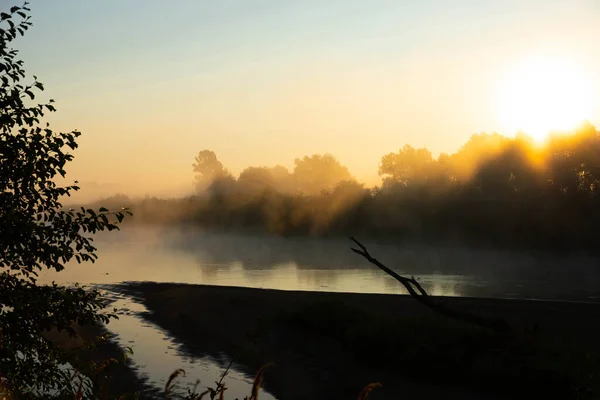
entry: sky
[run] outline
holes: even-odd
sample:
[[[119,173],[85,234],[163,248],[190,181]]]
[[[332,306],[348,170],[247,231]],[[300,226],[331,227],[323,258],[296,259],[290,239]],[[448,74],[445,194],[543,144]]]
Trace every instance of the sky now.
[[[247,165],[282,165],[292,168],[295,157],[331,152],[360,180],[376,183],[378,163],[382,156],[407,144],[428,148],[435,154],[456,151],[473,133],[486,132],[515,133],[499,107],[507,76],[532,55],[549,53],[556,59],[569,61],[585,86],[600,95],[600,54],[596,49],[600,34],[600,0],[389,0],[174,0],[114,0],[92,1],[70,0],[31,0],[33,29],[15,43],[30,75],[35,75],[47,86],[44,96],[56,99],[58,111],[49,119],[56,130],[79,130],[83,133],[67,178],[79,181],[87,193],[178,196],[192,190],[194,156],[203,149],[213,150],[228,169],[237,174]],[[600,101],[587,104],[588,120],[600,127]],[[8,9],[14,2],[0,0],[1,9]]]

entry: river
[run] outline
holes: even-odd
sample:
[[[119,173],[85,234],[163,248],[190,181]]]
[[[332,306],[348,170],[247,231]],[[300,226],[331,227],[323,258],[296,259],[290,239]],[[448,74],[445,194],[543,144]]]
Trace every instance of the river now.
[[[99,259],[95,264],[71,264],[59,274],[46,272],[40,276],[43,281],[97,285],[108,285],[131,281],[169,282],[296,290],[398,294],[406,292],[402,286],[350,250],[351,240],[334,239],[297,238],[291,239],[210,233],[194,228],[156,228],[127,226],[123,231],[98,234],[95,238]],[[399,273],[415,276],[430,294],[444,296],[463,296],[594,302],[600,302],[600,263],[596,258],[580,255],[558,257],[549,255],[418,245],[380,245],[365,240],[372,255]],[[132,299],[115,294],[116,306],[124,311],[118,321],[111,322],[108,327],[116,334],[120,345],[133,347],[136,371],[155,386],[162,387],[171,372],[180,367],[187,371],[183,384],[192,385],[198,378],[204,383],[217,381],[227,360],[192,359],[183,352],[177,342],[158,327],[144,321],[139,315],[146,310]],[[248,394],[252,379],[232,368],[227,380],[229,387],[227,395],[233,398]],[[261,399],[273,399],[269,394],[262,392]]]

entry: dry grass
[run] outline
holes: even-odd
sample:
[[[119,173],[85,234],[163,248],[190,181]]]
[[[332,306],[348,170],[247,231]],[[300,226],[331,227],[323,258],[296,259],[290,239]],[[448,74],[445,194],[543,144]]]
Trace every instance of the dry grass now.
[[[367,385],[361,390],[361,391],[358,397],[358,400],[367,400],[371,391],[373,391],[375,388],[382,387],[382,383],[371,383]]]
[[[227,389],[224,383],[224,380],[232,364],[231,362],[224,372],[214,388],[207,387],[205,391],[197,394],[196,390],[199,382],[197,382],[195,388],[182,398],[185,400],[202,400],[207,394],[211,400],[216,400],[218,395],[218,400],[225,400],[224,393]],[[243,398],[242,400],[259,400],[259,391],[264,379],[265,370],[276,364],[271,362],[260,367],[255,376],[251,389],[250,395]],[[185,371],[182,369],[176,369],[170,376],[165,387],[165,399],[167,399],[174,386],[174,381],[181,376],[185,376]],[[362,389],[358,396],[358,400],[367,400],[371,392],[375,389],[382,386],[380,383],[370,383]]]
[[[231,361],[229,365],[220,377],[219,381],[215,382],[215,387],[207,387],[205,391],[197,394],[198,380],[193,390],[187,392],[189,393],[182,398],[185,400],[198,400],[203,399],[207,394],[211,400],[224,400],[224,392],[228,389],[225,385],[224,381],[231,367],[232,363]],[[258,394],[264,378],[265,369],[275,364],[273,363],[267,363],[258,370],[253,382],[250,395],[244,398],[243,400],[258,400]],[[165,399],[167,399],[174,386],[174,381],[181,376],[185,376],[185,371],[182,369],[177,369],[170,376],[165,387]]]
[[[185,376],[185,370],[180,368],[174,371],[170,376],[165,385],[164,394],[165,399],[168,399],[170,393],[174,387],[175,383],[175,380],[180,376]]]

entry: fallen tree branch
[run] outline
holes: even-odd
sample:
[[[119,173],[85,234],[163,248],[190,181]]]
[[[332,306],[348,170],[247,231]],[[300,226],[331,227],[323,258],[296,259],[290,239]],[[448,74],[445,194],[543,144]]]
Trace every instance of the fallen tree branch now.
[[[351,240],[360,248],[351,248],[352,251],[362,256],[368,261],[379,268],[402,284],[413,298],[437,313],[453,319],[469,323],[474,325],[492,330],[496,332],[506,334],[512,331],[511,327],[505,320],[488,318],[465,312],[449,308],[435,301],[417,281],[414,277],[408,278],[400,275],[370,255],[366,247],[352,236]]]

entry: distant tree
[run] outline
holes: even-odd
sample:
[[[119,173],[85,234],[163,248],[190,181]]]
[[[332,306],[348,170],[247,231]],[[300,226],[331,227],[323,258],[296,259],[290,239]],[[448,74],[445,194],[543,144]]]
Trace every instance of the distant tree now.
[[[273,167],[249,167],[243,170],[240,174],[237,181],[240,190],[252,193],[260,192],[268,189],[276,191],[280,193],[286,193],[293,192],[293,185],[292,176],[286,167],[278,165]]]
[[[451,156],[445,153],[441,153],[438,157],[435,164],[434,171],[435,169],[435,174],[441,184],[457,181],[457,177],[455,169],[452,160]]]
[[[241,172],[238,178],[238,183],[240,190],[252,193],[260,192],[266,189],[275,189],[275,179],[269,167],[248,167]]]
[[[496,201],[509,196],[514,197],[517,192],[521,194],[528,190],[535,190],[538,176],[532,165],[532,161],[528,154],[528,147],[521,146],[519,142],[515,141],[507,145],[505,149],[497,155],[480,165],[472,180],[472,184],[477,186],[491,198]]]
[[[337,183],[331,191],[332,195],[344,198],[352,198],[365,195],[369,193],[369,189],[365,189],[364,184],[360,183],[355,180],[345,180]]]
[[[294,192],[294,189],[292,175],[289,170],[285,166],[277,165],[268,169],[273,179],[273,182],[276,190],[282,193],[290,193]]]
[[[0,14],[0,388],[8,398],[26,398],[32,396],[32,390],[71,391],[71,398],[78,382],[72,379],[71,373],[59,368],[68,355],[44,339],[44,332],[52,327],[74,334],[73,324],[107,322],[112,315],[103,311],[106,303],[99,292],[77,286],[67,287],[55,284],[41,286],[37,280],[38,272],[45,268],[61,272],[72,258],[80,262],[93,261],[97,258],[91,235],[98,231],[115,229],[124,216],[124,212],[109,213],[104,207],[97,211],[82,208],[78,211],[64,209],[60,199],[79,189],[76,185],[62,187],[57,184],[57,179],[66,177],[65,165],[74,158],[68,151],[76,149],[79,132],[54,133],[47,124],[41,123],[45,113],[55,111],[52,100],[45,104],[33,104],[35,92],[43,90],[43,85],[34,77],[30,84],[21,83],[25,77],[24,62],[17,59],[18,52],[9,46],[31,26],[27,2],[23,7],[14,7]]]
[[[427,180],[433,172],[434,162],[431,152],[427,148],[416,149],[409,145],[406,145],[396,153],[390,153],[382,157],[378,171],[380,176],[384,179],[384,183],[387,182],[401,183],[407,186],[416,180],[423,181]]]
[[[358,232],[376,237],[401,237],[413,240],[444,240],[493,246],[540,246],[546,249],[583,249],[597,251],[595,235],[600,222],[600,134],[591,124],[584,124],[577,129],[567,132],[557,132],[542,146],[523,133],[512,137],[484,133],[474,135],[454,154],[440,154],[435,160],[429,150],[406,146],[383,157],[378,169],[386,183],[379,188],[367,189],[353,179],[347,169],[331,155],[316,155],[296,159],[292,175],[285,167],[250,167],[243,171],[236,181],[230,174],[214,180],[208,188],[209,201],[200,201],[194,196],[184,207],[172,202],[170,208],[179,210],[181,216],[170,220],[191,218],[201,224],[236,229],[253,229],[281,235],[313,235],[352,234]],[[218,167],[217,171],[224,170],[213,153],[211,158]],[[136,204],[136,210],[144,210],[151,217],[151,210]],[[169,203],[159,206],[169,210]]]
[[[317,194],[325,190],[331,189],[338,183],[342,181],[353,180],[352,176],[346,167],[341,164],[333,155],[329,154],[319,155],[317,154],[312,156],[306,156],[300,159],[295,159],[295,166],[293,174],[294,180],[298,190],[307,194]]]
[[[236,195],[239,193],[239,186],[237,181],[230,174],[226,174],[216,178],[211,182],[206,191],[218,203],[219,199],[222,199],[227,196]]]
[[[546,165],[549,177],[555,188],[564,195],[571,196],[584,193],[599,195],[600,191],[600,136],[594,127],[590,123],[585,123],[569,135],[558,133],[550,138],[548,146],[548,159]]]
[[[466,143],[454,154],[450,157],[452,165],[458,179],[465,180],[471,178],[475,172],[484,162],[497,155],[503,150],[510,141],[510,139],[497,133],[488,134],[484,133],[472,135]]]
[[[196,189],[199,193],[205,191],[215,180],[229,175],[229,173],[218,159],[215,153],[209,150],[201,150],[195,158],[195,161],[192,166],[195,174],[195,179]]]

